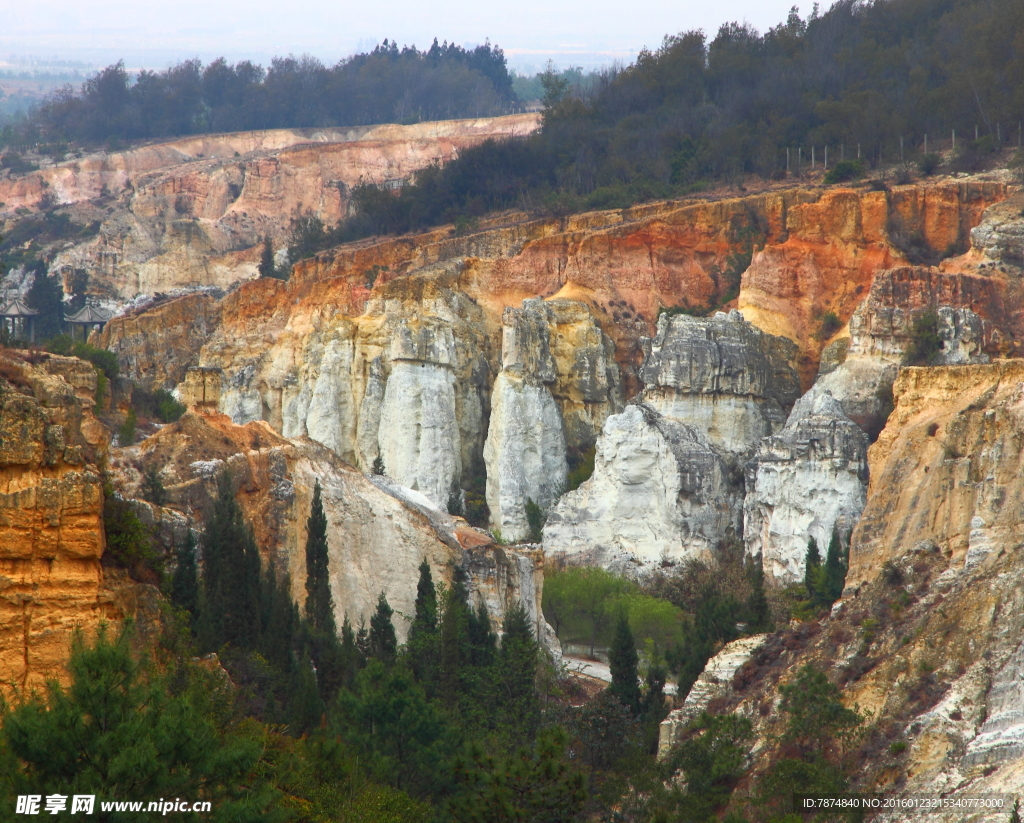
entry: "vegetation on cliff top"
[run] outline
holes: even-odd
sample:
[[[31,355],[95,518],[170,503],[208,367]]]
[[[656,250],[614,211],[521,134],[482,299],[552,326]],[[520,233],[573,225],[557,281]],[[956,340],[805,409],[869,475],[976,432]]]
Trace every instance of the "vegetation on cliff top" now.
[[[845,160],[832,179],[854,179],[861,168],[915,158],[934,172],[933,149],[949,150],[954,129],[957,142],[956,168],[975,171],[1001,148],[1017,145],[1024,113],[1024,51],[1017,33],[1024,29],[1024,6],[1014,0],[897,0],[869,3],[841,0],[824,13],[802,19],[794,7],[786,21],[761,35],[746,24],[726,23],[711,40],[700,30],[667,37],[659,49],[642,51],[632,66],[605,71],[584,91],[550,70],[544,77],[544,129],[524,139],[487,143],[467,151],[443,168],[428,168],[399,193],[364,186],[353,191],[357,215],[325,236],[319,248],[363,236],[404,232],[513,207],[561,214],[588,209],[622,207],[646,199],[685,195],[713,181],[739,181],[749,174],[771,179],[807,169],[815,146],[819,167],[828,146],[832,163]]]
[[[142,71],[134,79],[120,62],[106,68],[84,83],[78,92],[69,85],[52,95],[27,118],[0,131],[0,145],[30,146],[39,143],[107,144],[119,149],[125,141],[215,132],[279,128],[346,126],[483,116],[507,113],[519,106],[501,49],[488,43],[469,49],[436,41],[424,51],[385,40],[371,52],[354,55],[329,68],[310,56],[275,58],[268,69],[245,60],[232,66],[222,58],[204,66],[197,59],[181,62],[161,72]]]

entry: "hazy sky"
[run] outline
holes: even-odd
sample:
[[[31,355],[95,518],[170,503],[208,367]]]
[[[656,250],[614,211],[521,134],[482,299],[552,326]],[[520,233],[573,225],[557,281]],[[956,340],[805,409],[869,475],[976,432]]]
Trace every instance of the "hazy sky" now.
[[[665,34],[702,27],[711,37],[723,21],[746,20],[762,31],[783,20],[794,0],[721,0],[715,3],[673,2],[666,0],[504,0],[443,0],[431,3],[418,0],[97,0],[0,0],[0,60],[10,55],[71,58],[104,66],[122,56],[128,65],[158,68],[187,57],[268,60],[269,56],[310,53],[328,64],[387,38],[424,48],[436,37],[465,45],[483,42],[485,37],[504,48],[512,66],[541,66],[550,55],[561,65],[572,63],[588,66],[618,60],[630,61],[642,46],[656,47]],[[810,2],[804,2],[803,15],[810,13]]]

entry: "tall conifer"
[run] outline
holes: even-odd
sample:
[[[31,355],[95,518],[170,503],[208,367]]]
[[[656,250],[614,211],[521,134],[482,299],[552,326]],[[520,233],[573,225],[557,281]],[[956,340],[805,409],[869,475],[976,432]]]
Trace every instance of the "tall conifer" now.
[[[185,540],[176,553],[177,564],[172,580],[171,598],[173,603],[191,613],[194,621],[197,614],[198,600],[198,578],[196,556],[196,543],[194,535],[190,528],[187,533]]]
[[[804,584],[808,595],[811,599],[815,597],[817,580],[816,581],[817,571],[821,565],[821,558],[818,546],[815,538],[812,535],[808,540],[807,550],[805,556],[805,569]]]
[[[370,622],[369,640],[370,656],[380,660],[386,664],[394,662],[397,651],[397,640],[392,620],[393,610],[389,605],[383,591],[379,596],[377,608]]]
[[[634,714],[639,713],[640,703],[640,691],[638,673],[638,655],[633,634],[623,613],[619,618],[609,653],[609,663],[612,680],[610,691],[617,696],[621,703],[631,709]]]
[[[328,564],[327,522],[322,503],[320,485],[318,479],[315,483],[310,515],[307,521],[306,564],[307,575],[306,584],[307,597],[306,604],[306,614],[313,631],[336,635],[336,625],[333,612],[333,602],[330,587]]]

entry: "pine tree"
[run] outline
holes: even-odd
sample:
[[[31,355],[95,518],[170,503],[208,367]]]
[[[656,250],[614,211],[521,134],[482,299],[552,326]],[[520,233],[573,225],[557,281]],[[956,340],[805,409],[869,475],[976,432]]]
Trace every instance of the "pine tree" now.
[[[306,585],[307,596],[306,605],[306,616],[314,631],[336,636],[336,625],[333,612],[333,602],[330,587],[328,567],[327,521],[322,505],[321,490],[318,479],[315,483],[310,515],[307,520],[306,565],[307,574]]]
[[[821,557],[815,537],[811,536],[808,540],[807,551],[805,557],[805,570],[804,583],[808,596],[813,599],[816,592],[816,570],[820,568],[821,564]]]
[[[393,610],[389,605],[383,591],[379,596],[377,608],[370,622],[369,640],[370,656],[381,661],[386,664],[394,663],[397,653],[397,641],[394,627],[392,621]]]
[[[475,610],[467,609],[467,630],[469,646],[469,661],[472,666],[480,668],[486,667],[492,664],[497,650],[497,637],[492,629],[490,619],[485,605],[481,602]]]
[[[303,656],[289,679],[289,724],[294,734],[299,735],[311,731],[319,725],[324,712],[324,707],[320,697],[311,659],[307,651]]]
[[[631,709],[635,715],[640,709],[640,693],[638,673],[638,657],[634,637],[624,613],[619,617],[609,654],[609,663],[612,680],[609,690],[618,697],[621,703]]]
[[[264,655],[268,662],[283,673],[288,673],[295,667],[294,652],[296,636],[300,622],[296,607],[290,596],[290,586],[287,578],[279,584],[272,568],[267,569],[262,588],[262,610],[263,614],[261,648]]]
[[[188,530],[185,540],[176,553],[177,565],[172,579],[171,598],[175,605],[190,612],[193,623],[197,615],[199,589],[196,556],[196,544],[193,532]]]
[[[346,614],[342,627],[341,638],[340,669],[341,673],[341,684],[344,688],[351,689],[357,673],[365,664],[365,659],[357,644],[356,636]]]

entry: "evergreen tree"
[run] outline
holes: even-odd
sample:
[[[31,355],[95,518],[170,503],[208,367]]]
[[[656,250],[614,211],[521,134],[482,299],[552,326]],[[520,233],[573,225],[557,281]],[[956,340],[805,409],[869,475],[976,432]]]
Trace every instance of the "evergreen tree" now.
[[[467,609],[467,630],[469,645],[469,662],[473,667],[483,668],[492,664],[497,650],[497,638],[492,628],[487,610],[483,603],[479,603],[477,610]]]
[[[346,614],[342,628],[340,658],[341,684],[344,688],[351,688],[357,673],[365,664],[365,658],[357,645],[356,636]]]
[[[394,663],[397,653],[397,641],[394,627],[392,621],[393,610],[389,605],[383,592],[380,593],[375,613],[371,616],[369,636],[369,656],[379,660],[386,664]]]
[[[295,638],[300,622],[296,607],[290,596],[290,588],[287,578],[279,585],[273,569],[268,567],[264,577],[262,589],[262,628],[261,649],[268,662],[283,673],[290,673],[294,666],[293,650],[295,645]]]
[[[609,690],[617,696],[621,703],[631,709],[634,714],[639,713],[640,703],[640,692],[638,674],[638,657],[634,637],[624,613],[619,617],[609,654],[609,663],[612,680]]]
[[[203,601],[200,613],[200,643],[206,650],[215,650],[225,643],[230,643],[242,649],[254,649],[261,631],[260,596],[260,560],[252,531],[245,523],[234,493],[231,475],[226,470],[220,477],[206,532],[203,560]]]
[[[440,627],[440,647],[439,651],[440,671],[439,681],[441,698],[450,704],[456,702],[462,690],[464,670],[467,660],[466,649],[468,645],[468,593],[465,585],[466,573],[459,565],[453,568],[452,585],[445,594]]]
[[[821,557],[815,537],[811,536],[808,540],[807,550],[805,556],[805,568],[804,585],[809,597],[813,599],[816,593],[816,574],[821,565]]]
[[[45,340],[60,334],[63,328],[63,285],[59,274],[49,275],[45,263],[38,261],[25,266],[34,273],[34,280],[27,293],[25,303],[40,313],[34,318],[34,329],[37,340]]]
[[[320,483],[316,480],[310,514],[307,520],[306,565],[307,574],[306,585],[307,596],[306,605],[306,616],[314,631],[336,636],[336,626],[333,610],[333,602],[330,587],[328,566],[327,522],[322,504]]]
[[[535,686],[538,665],[539,647],[536,638],[536,632],[523,605],[517,602],[506,610],[502,626],[502,640],[495,675],[498,702],[504,709],[511,728],[520,733],[516,736],[532,739],[539,716],[539,707]]]
[[[177,565],[172,579],[171,596],[172,601],[175,605],[188,611],[192,616],[193,623],[197,615],[199,590],[196,557],[196,544],[194,535],[190,528],[187,532],[185,540],[176,552]]]
[[[411,668],[417,680],[425,685],[428,694],[433,694],[433,686],[436,685],[438,641],[438,612],[437,597],[429,565],[424,558],[420,565],[414,618],[409,633],[407,645]]]
[[[317,680],[309,654],[305,653],[293,671],[289,681],[289,724],[293,733],[299,735],[312,731],[320,725],[324,710],[317,684]]]
[[[824,597],[825,605],[830,605],[841,597],[845,583],[846,571],[844,560],[844,551],[837,527],[833,529],[828,548],[824,568],[824,582],[825,586]]]
[[[225,726],[205,697],[218,687],[203,671],[184,663],[185,683],[176,688],[144,661],[133,658],[127,632],[112,640],[102,626],[93,644],[87,646],[80,635],[74,638],[68,668],[71,683],[66,688],[53,681],[46,692],[3,712],[0,746],[0,806],[13,810],[17,794],[90,794],[127,801],[148,801],[161,797],[187,797],[212,801],[215,821],[265,821],[281,819],[272,809],[280,805],[280,796],[268,782],[268,764],[262,761],[263,746],[257,736]]]

